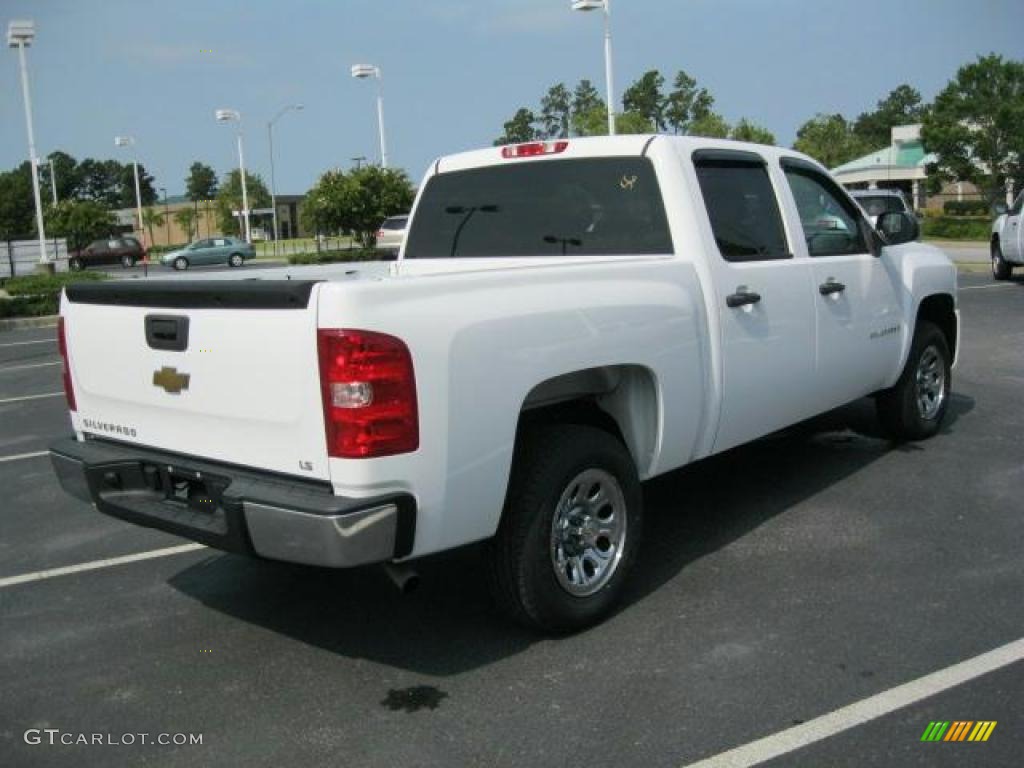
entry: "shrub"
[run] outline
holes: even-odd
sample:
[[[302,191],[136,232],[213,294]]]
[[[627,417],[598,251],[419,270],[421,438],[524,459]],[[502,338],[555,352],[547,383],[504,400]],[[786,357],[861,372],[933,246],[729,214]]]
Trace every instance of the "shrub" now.
[[[105,274],[94,272],[79,272],[81,273],[36,274],[10,278],[5,281],[2,286],[11,296],[43,296],[54,297],[58,296],[65,285],[75,282],[92,281],[107,279]]]
[[[943,211],[946,215],[955,216],[987,216],[990,212],[988,203],[983,200],[965,200],[961,201],[946,201],[943,205]]]
[[[325,250],[318,253],[314,252],[291,255],[288,259],[289,264],[302,265],[347,262],[356,262],[382,260],[388,257],[384,252],[373,250]]]
[[[926,217],[922,222],[922,236],[928,238],[959,240],[988,240],[990,235],[991,221],[988,217],[946,216]]]
[[[57,314],[59,303],[59,299],[55,296],[51,297],[43,296],[33,296],[31,297],[17,297],[10,299],[0,299],[0,318],[29,317],[39,317]]]

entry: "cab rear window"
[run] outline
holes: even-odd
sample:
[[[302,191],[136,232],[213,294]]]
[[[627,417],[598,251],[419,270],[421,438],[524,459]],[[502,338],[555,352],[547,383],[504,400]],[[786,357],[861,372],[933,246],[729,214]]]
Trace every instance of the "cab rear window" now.
[[[509,257],[669,254],[673,249],[662,197],[650,159],[638,157],[615,157],[519,163],[440,174],[429,179],[413,218],[404,258]]]

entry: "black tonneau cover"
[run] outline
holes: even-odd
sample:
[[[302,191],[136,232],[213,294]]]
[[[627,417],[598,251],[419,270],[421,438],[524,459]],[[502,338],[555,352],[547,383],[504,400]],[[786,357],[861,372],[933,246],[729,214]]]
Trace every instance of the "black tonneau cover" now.
[[[68,284],[64,289],[68,300],[75,303],[162,308],[197,309],[208,308],[251,309],[304,309],[308,306],[312,288],[319,280],[251,280],[180,280],[161,280],[142,282],[119,280],[107,282],[84,282]]]

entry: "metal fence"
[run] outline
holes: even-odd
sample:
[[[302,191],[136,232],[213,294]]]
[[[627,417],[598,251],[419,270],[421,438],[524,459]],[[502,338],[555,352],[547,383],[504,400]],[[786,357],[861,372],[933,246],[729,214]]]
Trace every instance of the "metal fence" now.
[[[0,241],[0,278],[33,274],[40,261],[40,245],[38,239],[30,240],[20,240]],[[68,271],[68,262],[67,243],[66,239],[47,239],[46,244],[46,256],[55,263],[55,269],[59,272]]]

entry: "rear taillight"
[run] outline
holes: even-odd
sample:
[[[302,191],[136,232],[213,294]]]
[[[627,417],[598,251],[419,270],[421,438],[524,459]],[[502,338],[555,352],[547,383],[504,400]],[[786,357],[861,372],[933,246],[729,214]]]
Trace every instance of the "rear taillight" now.
[[[418,448],[418,414],[414,371],[410,353],[403,341],[390,335],[360,330],[320,329],[318,333],[318,352],[328,454],[337,458],[370,458],[410,452]]]
[[[71,411],[77,411],[76,401],[73,386],[67,348],[65,321],[64,316],[58,317],[57,335],[59,353],[62,359],[63,375],[63,385],[68,406]]]
[[[501,156],[506,159],[538,156],[561,153],[568,148],[569,142],[565,140],[558,140],[556,141],[534,142],[513,145],[509,145],[502,148],[501,152]]]

